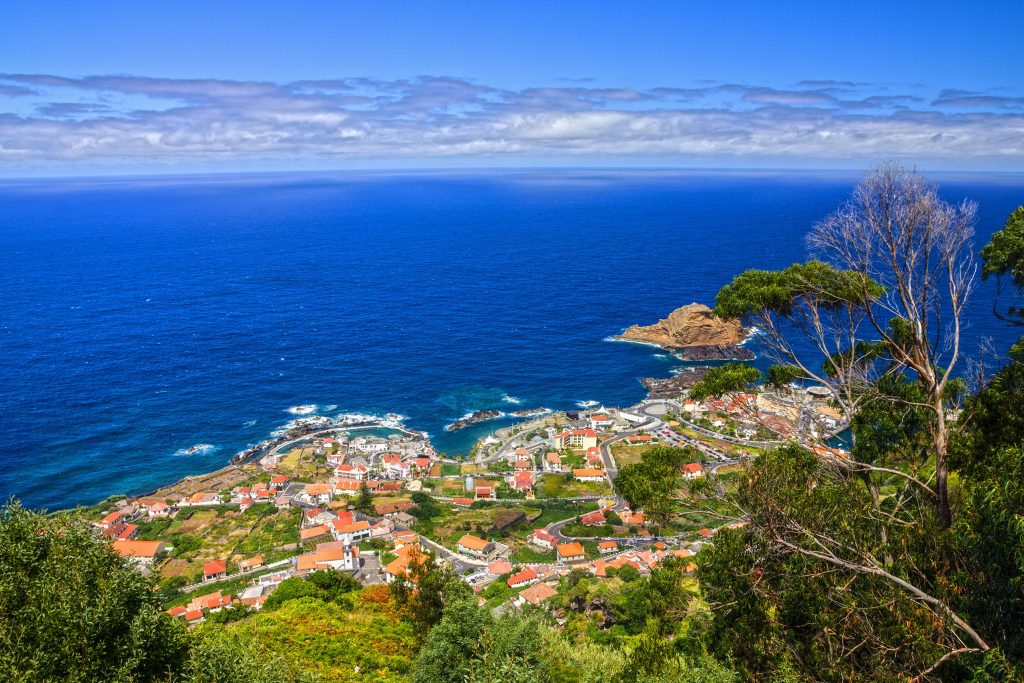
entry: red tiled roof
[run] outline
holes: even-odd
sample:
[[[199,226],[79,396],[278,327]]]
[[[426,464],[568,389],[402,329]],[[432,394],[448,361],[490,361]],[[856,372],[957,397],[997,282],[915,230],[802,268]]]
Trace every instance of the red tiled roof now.
[[[216,560],[205,563],[203,566],[204,575],[208,576],[222,573],[226,573],[226,562],[222,560]]]
[[[511,588],[537,579],[538,575],[536,571],[531,568],[527,568],[508,578],[507,583]]]
[[[582,545],[577,542],[557,544],[557,552],[560,557],[564,558],[568,558],[580,556],[584,556],[585,552]]]

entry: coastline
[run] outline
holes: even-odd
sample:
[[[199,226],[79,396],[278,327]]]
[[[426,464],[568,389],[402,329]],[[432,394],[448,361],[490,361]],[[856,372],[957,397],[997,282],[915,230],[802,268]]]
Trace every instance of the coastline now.
[[[52,512],[80,507],[92,507],[110,499],[123,498],[164,497],[162,492],[172,493],[194,487],[204,488],[212,481],[229,480],[235,472],[248,477],[255,473],[244,470],[266,456],[274,454],[287,446],[319,435],[342,432],[349,430],[390,429],[410,435],[430,437],[428,433],[404,426],[402,415],[390,411],[384,417],[366,413],[346,413],[334,418],[315,413],[315,404],[305,404],[288,410],[295,417],[286,424],[271,431],[269,437],[236,453],[221,467],[197,474],[186,475],[175,480],[140,493],[122,492],[112,493],[89,505],[78,505],[71,508],[52,508]],[[468,460],[483,441],[490,437],[539,422],[572,408],[558,409],[540,407],[506,412],[494,409],[480,409],[467,414],[447,426],[445,431],[455,431],[487,422],[511,420],[478,439],[469,452],[458,456],[457,460]],[[675,362],[686,363],[703,362],[679,358],[679,350],[670,349],[656,343],[609,336],[601,341],[619,342],[654,348],[664,353]],[[741,347],[756,336],[757,330],[753,329],[737,347]],[[678,382],[678,373],[673,373],[670,377],[657,380],[674,384]],[[646,383],[650,378],[641,378],[640,382],[646,392],[651,393],[651,387]],[[505,402],[517,405],[522,402],[518,399],[512,400],[506,393]],[[581,403],[599,405],[601,401],[576,402],[578,408]]]

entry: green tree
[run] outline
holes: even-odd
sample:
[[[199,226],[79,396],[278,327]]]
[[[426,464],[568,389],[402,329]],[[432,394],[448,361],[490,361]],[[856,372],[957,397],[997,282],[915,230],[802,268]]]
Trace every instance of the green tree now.
[[[326,602],[343,603],[343,596],[363,588],[361,584],[349,574],[338,570],[318,570],[303,578],[297,577],[286,579],[269,596],[264,604],[264,609],[277,609],[287,601],[310,597],[317,598]]]
[[[26,510],[14,501],[0,511],[0,680],[25,683],[43,681],[126,682],[163,681],[181,669],[187,651],[183,627],[161,611],[153,590],[153,583],[111,550],[107,543],[93,537],[89,528],[66,513],[48,517]]]
[[[415,506],[409,510],[409,513],[421,521],[426,521],[431,519],[440,514],[440,509],[435,499],[427,493],[420,491],[412,493],[411,499]]]
[[[470,600],[459,600],[444,610],[444,616],[426,638],[417,660],[413,678],[414,683],[461,683],[466,680],[484,683],[541,683],[551,680],[547,664],[542,657],[541,626],[535,619],[507,616],[495,619],[488,609],[478,607]]]
[[[420,554],[410,563],[408,575],[391,583],[389,589],[392,597],[406,618],[412,622],[417,632],[421,635],[425,634],[440,622],[446,606],[453,604],[472,595],[472,591],[466,583],[461,580],[449,566],[438,563],[432,554]]]
[[[1005,314],[999,311],[999,302],[1004,278],[1008,278],[1017,289],[1024,287],[1024,206],[1020,206],[1008,216],[1002,229],[994,233],[990,241],[981,251],[981,255],[983,263],[982,278],[987,279],[996,276],[997,294],[993,304],[993,312],[998,318],[1016,325],[1024,325],[1024,308],[1010,307]]]
[[[374,512],[373,497],[365,480],[360,483],[358,496],[354,505],[356,509],[365,514],[371,514]]]
[[[224,627],[204,625],[192,634],[190,656],[180,679],[180,683],[315,683],[315,677],[301,671],[289,664],[284,657],[257,644],[253,639],[243,637]]]
[[[761,374],[756,368],[742,363],[725,363],[727,364],[709,369],[702,380],[692,387],[689,393],[689,397],[697,401],[703,401],[710,397],[749,390],[753,385],[759,381]]]
[[[683,465],[696,459],[696,453],[692,448],[681,449],[665,446],[655,446],[645,450],[638,461],[625,466],[620,469],[614,483],[616,493],[624,498],[633,510],[643,510],[648,519],[657,526],[664,526],[672,519],[677,509],[677,499],[683,482],[682,469]]]

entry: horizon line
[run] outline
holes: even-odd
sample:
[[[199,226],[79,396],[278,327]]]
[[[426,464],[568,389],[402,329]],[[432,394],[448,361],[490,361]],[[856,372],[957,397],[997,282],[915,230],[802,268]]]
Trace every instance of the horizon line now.
[[[135,173],[109,173],[4,175],[0,171],[0,184],[46,181],[59,182],[82,181],[124,181],[250,178],[277,176],[330,176],[351,174],[370,175],[462,175],[540,172],[596,172],[668,174],[675,173],[718,175],[792,175],[809,174],[846,176],[863,174],[879,164],[853,167],[738,166],[732,167],[704,166],[530,165],[500,166],[437,166],[383,167],[373,166],[342,168],[310,168],[251,170],[247,169],[229,170],[146,171]],[[956,169],[948,168],[922,169],[914,164],[908,166],[925,175],[951,176],[955,175],[1011,177],[1024,176],[1024,170],[987,169]]]

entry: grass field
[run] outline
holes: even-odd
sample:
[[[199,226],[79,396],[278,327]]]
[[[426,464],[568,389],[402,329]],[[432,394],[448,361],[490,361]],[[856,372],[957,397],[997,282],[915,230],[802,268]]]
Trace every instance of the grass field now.
[[[575,480],[570,480],[566,474],[544,473],[535,485],[535,493],[538,499],[564,498],[611,495],[611,489],[606,481],[596,482],[583,482]]]
[[[627,445],[622,442],[616,442],[610,446],[612,455],[619,469],[625,466],[639,461],[641,454],[650,448],[650,444],[636,445]]]

